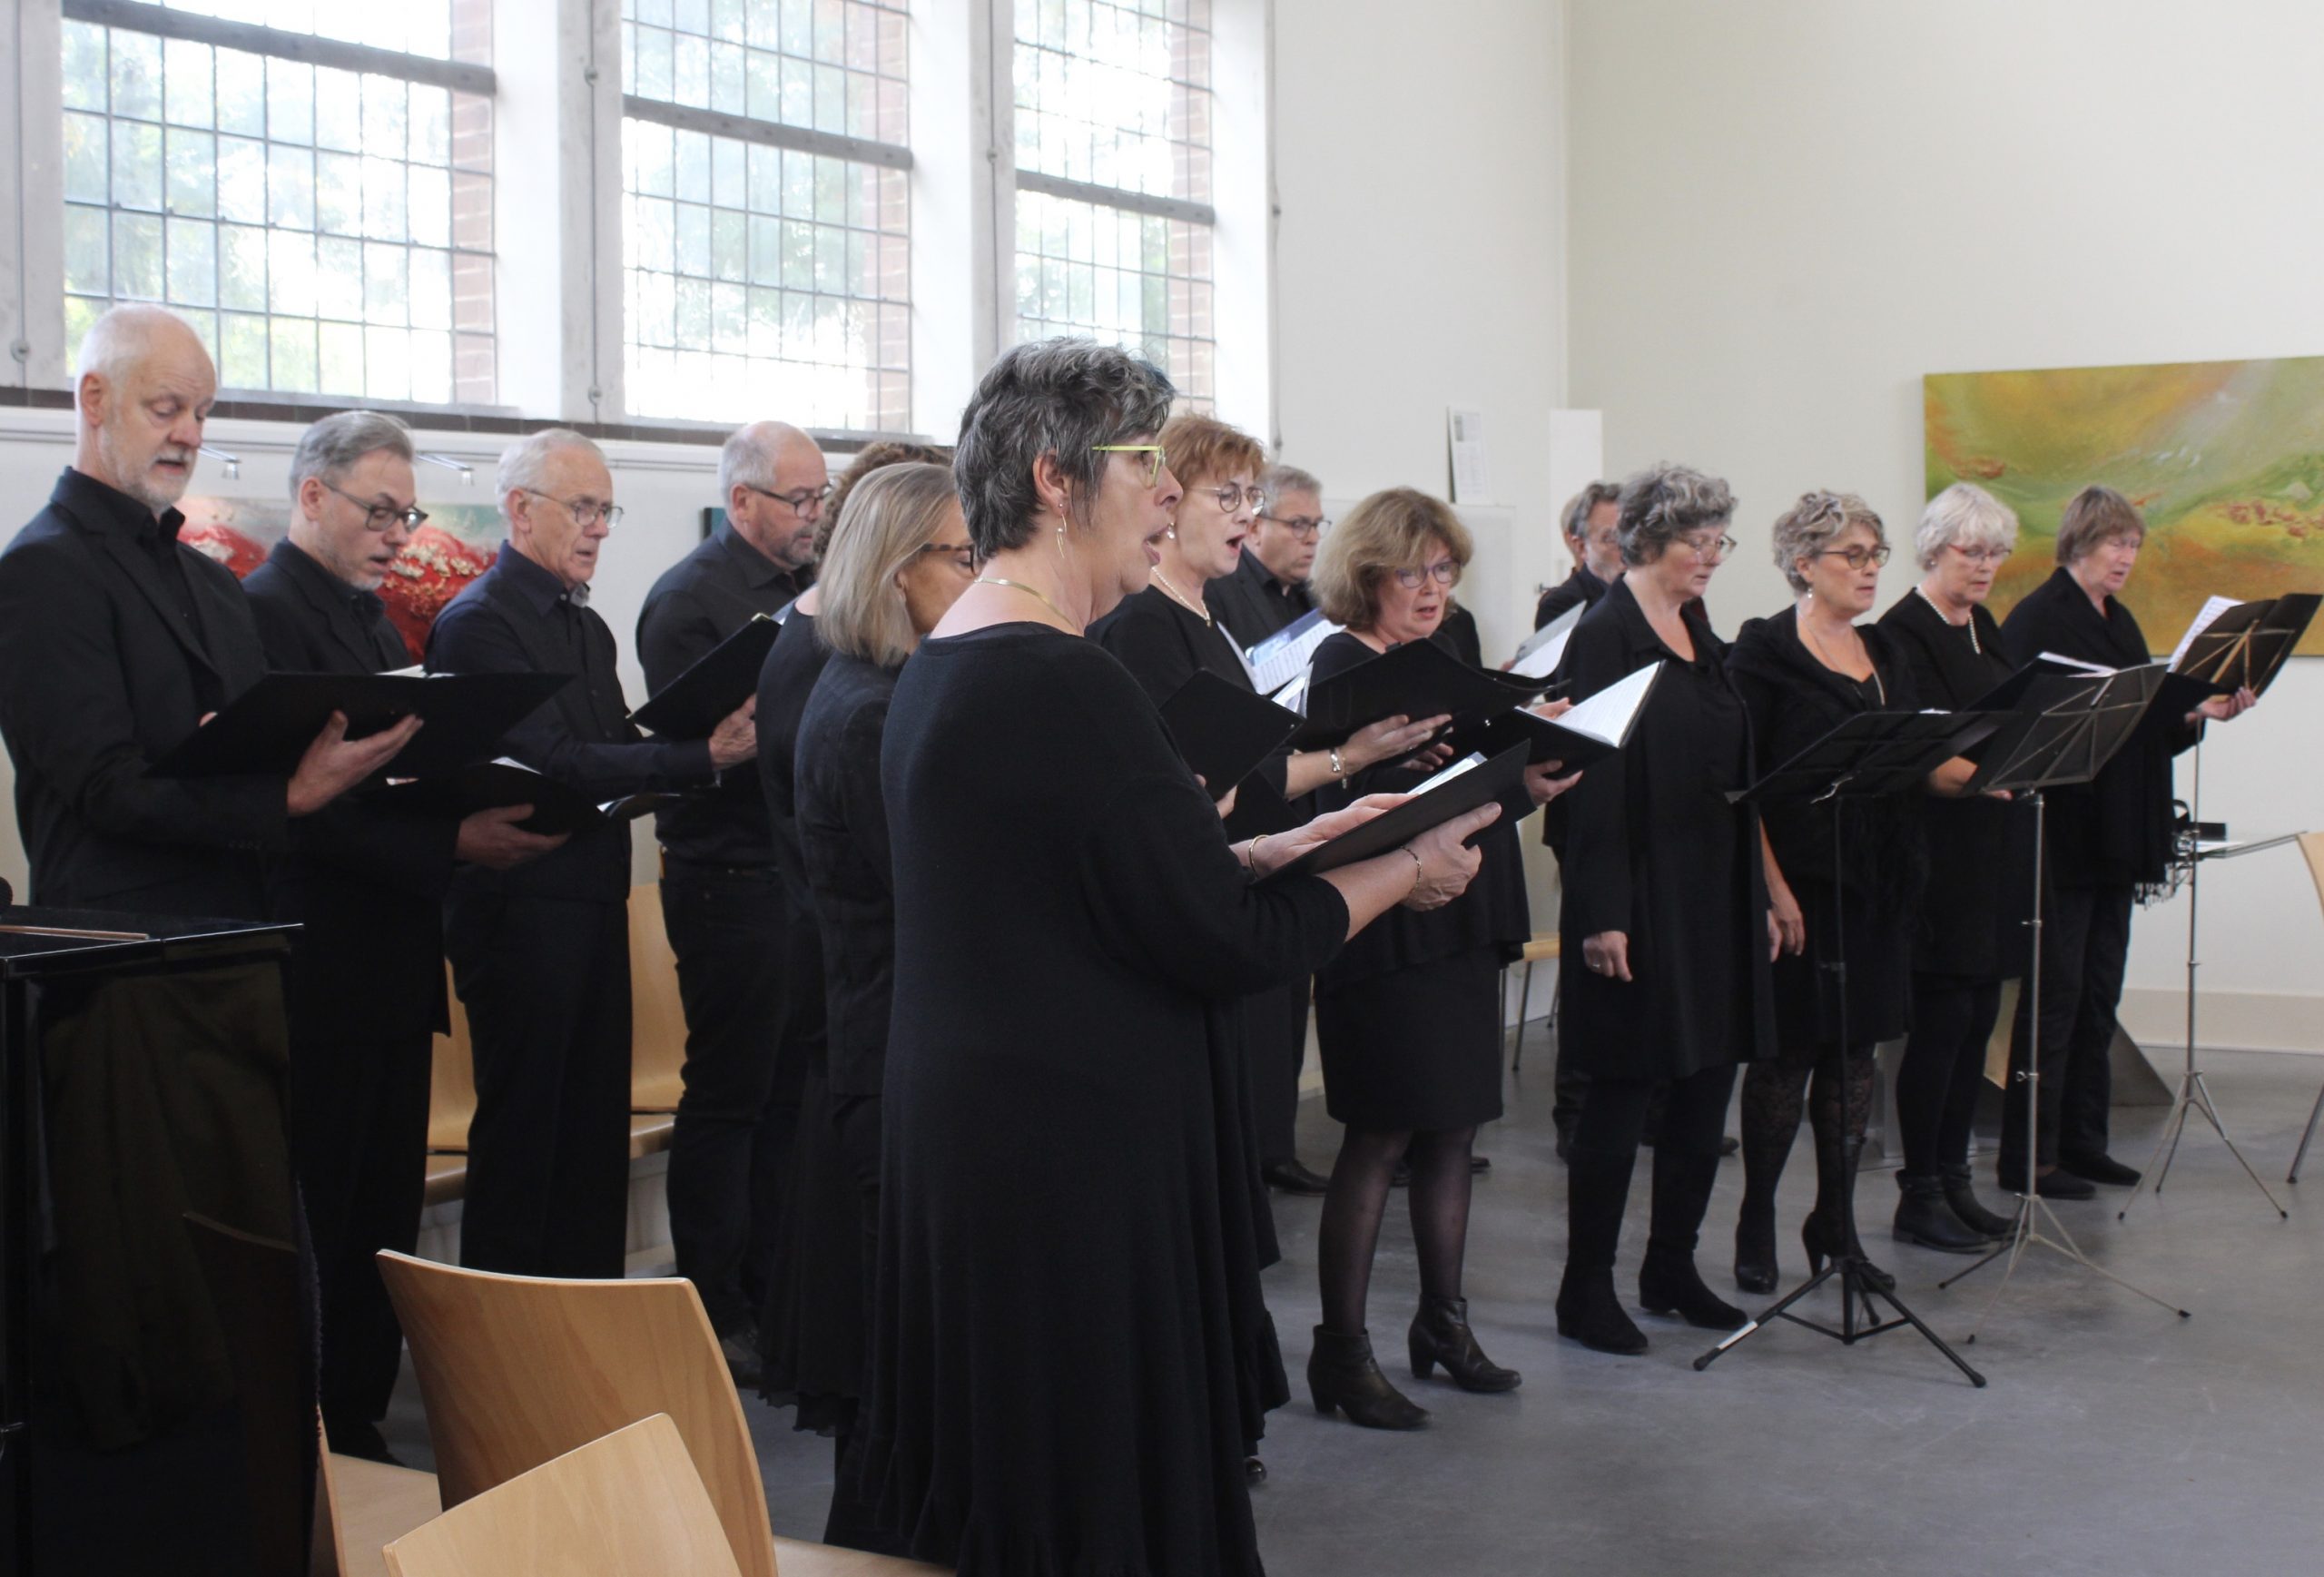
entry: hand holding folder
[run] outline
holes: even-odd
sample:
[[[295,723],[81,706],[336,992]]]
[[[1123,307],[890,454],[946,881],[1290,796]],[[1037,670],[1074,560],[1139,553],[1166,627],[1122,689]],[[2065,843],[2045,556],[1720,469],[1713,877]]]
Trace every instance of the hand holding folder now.
[[[1349,832],[1307,850],[1268,874],[1267,881],[1295,874],[1318,874],[1387,853],[1428,831],[1467,812],[1523,793],[1526,751],[1513,747],[1489,760],[1461,771],[1443,773],[1394,806]]]
[[[673,794],[651,793],[632,794],[599,804],[590,801],[580,791],[511,759],[500,758],[438,776],[392,784],[379,794],[379,803],[423,813],[463,818],[478,810],[530,805],[534,813],[516,824],[527,832],[548,835],[576,833],[638,818],[677,798]]]
[[[527,672],[434,675],[275,673],[264,676],[151,766],[155,776],[190,778],[226,775],[290,775],[338,712],[347,718],[346,738],[358,741],[393,728],[408,718],[418,717],[426,725],[379,769],[385,776],[420,777],[455,770],[491,758],[507,731],[573,680],[572,675]]]
[[[1294,743],[1299,748],[1318,748],[1340,743],[1368,724],[1396,714],[1416,718],[1449,714],[1456,729],[1507,711],[1541,694],[1547,687],[1544,680],[1472,668],[1431,641],[1416,639],[1312,684],[1306,693],[1306,724]]]

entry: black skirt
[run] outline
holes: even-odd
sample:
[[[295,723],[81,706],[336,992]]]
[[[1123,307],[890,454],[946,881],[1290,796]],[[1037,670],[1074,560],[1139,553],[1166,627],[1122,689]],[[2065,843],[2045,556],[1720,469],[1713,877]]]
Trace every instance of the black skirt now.
[[[1472,1127],[1502,1116],[1501,951],[1487,945],[1318,991],[1315,1006],[1329,1115],[1344,1125],[1370,1130],[1441,1130]]]
[[[1808,947],[1801,955],[1785,953],[1774,963],[1773,977],[1778,1054],[1796,1063],[1803,1055],[1838,1048],[1843,1028],[1842,1001],[1834,964],[1845,962],[1846,981],[1845,1030],[1851,1049],[1904,1035],[1910,1019],[1912,961],[1911,922],[1902,917],[1880,912],[1855,889],[1846,892],[1846,908],[1835,912],[1836,890],[1830,882],[1809,879],[1794,883],[1807,927]],[[1835,913],[1845,925],[1845,947],[1835,946]]]

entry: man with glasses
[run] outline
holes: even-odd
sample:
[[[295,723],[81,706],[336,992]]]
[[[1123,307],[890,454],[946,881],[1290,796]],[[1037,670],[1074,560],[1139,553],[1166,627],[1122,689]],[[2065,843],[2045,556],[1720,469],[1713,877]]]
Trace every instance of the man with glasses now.
[[[820,1017],[801,998],[822,991],[819,975],[790,964],[793,928],[813,922],[794,913],[782,883],[755,757],[720,773],[714,787],[660,811],[661,902],[676,963],[687,1038],[667,1181],[672,1237],[678,1271],[694,1282],[739,1385],[757,1384],[756,1313],[764,1304],[790,1139],[797,1120],[811,1027]],[[734,432],[721,450],[718,496],[727,518],[653,586],[639,616],[636,645],[649,690],[660,690],[758,614],[780,614],[811,580],[813,542],[831,490],[824,456],[803,430],[765,420]]]
[[[1235,573],[1210,583],[1205,594],[1211,609],[1238,645],[1248,649],[1310,612],[1314,605],[1307,584],[1323,532],[1331,524],[1324,516],[1319,480],[1303,468],[1278,464],[1266,471],[1259,482],[1264,499]]]
[[[414,1250],[422,1204],[433,1033],[447,1027],[440,909],[458,862],[504,871],[563,843],[517,827],[523,807],[478,811],[465,819],[380,810],[350,796],[298,824],[291,855],[272,871],[276,917],[301,922],[290,996],[292,1152],[322,1290],[320,1407],[334,1451],[389,1460],[379,1429],[400,1368],[400,1333],[374,1263],[378,1249]],[[369,674],[407,667],[412,657],[376,592],[426,515],[416,505],[412,439],[401,421],[385,414],[348,410],[316,422],[303,434],[289,468],[293,517],[287,537],[243,583],[271,671]]]
[[[1593,481],[1566,504],[1561,517],[1563,534],[1576,567],[1565,581],[1543,593],[1537,605],[1534,629],[1541,629],[1574,606],[1594,607],[1623,569],[1619,544],[1620,486],[1606,481]]]
[[[477,1090],[461,1232],[461,1263],[478,1269],[566,1277],[619,1277],[624,1270],[627,1207],[631,1010],[626,905],[631,879],[628,822],[611,818],[576,834],[555,852],[513,871],[464,865],[453,875],[444,940],[471,1030]],[[574,679],[504,738],[506,754],[600,803],[641,792],[697,787],[752,758],[756,745],[750,705],[736,709],[704,741],[645,742],[628,719],[611,630],[587,603],[602,546],[620,517],[608,468],[598,446],[571,429],[549,429],[511,444],[500,457],[497,484],[508,537],[492,566],[441,613],[429,634],[426,663],[430,672],[552,672]]]

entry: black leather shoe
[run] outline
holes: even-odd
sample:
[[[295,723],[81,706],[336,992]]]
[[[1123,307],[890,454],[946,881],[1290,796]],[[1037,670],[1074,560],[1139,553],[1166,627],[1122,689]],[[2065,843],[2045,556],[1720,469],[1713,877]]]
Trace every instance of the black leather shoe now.
[[[1364,1427],[1387,1430],[1413,1430],[1425,1426],[1429,1414],[1398,1392],[1383,1374],[1374,1359],[1367,1333],[1345,1336],[1317,1326],[1306,1373],[1312,1399],[1319,1413],[1344,1412],[1351,1422]]]
[[[1676,1315],[1689,1325],[1706,1329],[1733,1331],[1747,1323],[1748,1316],[1711,1292],[1702,1280],[1690,1257],[1659,1256],[1650,1250],[1642,1264],[1640,1280],[1640,1303],[1651,1315]]]
[[[1985,1208],[1979,1200],[1973,1187],[1971,1168],[1965,1162],[1941,1167],[1939,1174],[1946,1201],[1958,1219],[1990,1241],[1997,1241],[2008,1235],[2014,1227],[2014,1217],[1997,1214]]]
[[[1413,1371],[1416,1379],[1426,1380],[1438,1364],[1462,1390],[1482,1393],[1500,1393],[1513,1390],[1522,1382],[1519,1372],[1492,1364],[1482,1351],[1468,1323],[1465,1299],[1425,1298],[1407,1335]]]
[[[2093,1183],[2061,1166],[2038,1176],[2036,1181],[2036,1194],[2043,1198],[2084,1201],[2096,1198],[2096,1190]]]
[[[1580,1271],[1568,1267],[1554,1305],[1558,1334],[1595,1350],[1620,1355],[1637,1355],[1648,1351],[1649,1341],[1624,1310],[1614,1290],[1610,1268]]]
[[[1895,1240],[1943,1252],[1964,1254],[1980,1253],[1987,1247],[1987,1236],[1965,1224],[1955,1212],[1945,1196],[1941,1178],[1899,1173],[1898,1182],[1901,1192],[1892,1228]]]
[[[1267,1470],[1262,1459],[1255,1454],[1246,1457],[1245,1466],[1246,1482],[1252,1484],[1257,1484],[1265,1482],[1267,1476]]]
[[[1739,1153],[1740,1142],[1737,1137],[1729,1135],[1722,1138],[1718,1151],[1721,1159]]]
[[[1328,1191],[1329,1178],[1314,1171],[1295,1158],[1290,1160],[1269,1163],[1262,1168],[1262,1178],[1267,1186],[1280,1192],[1301,1197],[1321,1197]]]
[[[1472,1175],[1483,1175],[1489,1173],[1492,1168],[1491,1158],[1481,1155],[1472,1155],[1470,1161],[1470,1169]]]
[[[2142,1173],[2105,1155],[2071,1155],[2061,1152],[2059,1165],[2062,1169],[2093,1183],[2122,1187],[2135,1187],[2141,1180]]]

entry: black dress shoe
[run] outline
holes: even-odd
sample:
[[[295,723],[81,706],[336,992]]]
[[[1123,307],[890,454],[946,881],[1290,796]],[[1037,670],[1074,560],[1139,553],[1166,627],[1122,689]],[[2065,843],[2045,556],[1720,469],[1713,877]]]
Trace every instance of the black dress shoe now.
[[[1676,1315],[1689,1325],[1706,1329],[1733,1331],[1747,1323],[1748,1316],[1714,1295],[1702,1281],[1691,1257],[1659,1254],[1650,1247],[1641,1267],[1640,1281],[1640,1305],[1651,1315]]]
[[[1936,1175],[1898,1174],[1900,1197],[1894,1219],[1893,1237],[1898,1241],[1942,1252],[1967,1254],[1982,1253],[1988,1245],[1987,1234],[1963,1222],[1947,1199],[1943,1179]]]
[[[1470,1170],[1472,1175],[1483,1175],[1489,1173],[1492,1168],[1491,1158],[1481,1155],[1472,1155],[1470,1159]]]
[[[1352,1423],[1369,1428],[1403,1431],[1425,1427],[1429,1414],[1398,1392],[1382,1373],[1372,1352],[1367,1334],[1344,1335],[1317,1326],[1306,1372],[1311,1397],[1318,1412],[1327,1416],[1334,1411],[1344,1412]]]
[[[1321,1197],[1328,1191],[1329,1178],[1314,1171],[1295,1158],[1291,1160],[1268,1163],[1262,1168],[1262,1178],[1265,1184],[1280,1192],[1301,1197]]]
[[[2095,1155],[2073,1155],[2061,1152],[2059,1162],[2060,1168],[2093,1183],[2122,1187],[2135,1187],[2141,1180],[2142,1173],[2102,1153]]]
[[[1558,1334],[1592,1349],[1618,1355],[1638,1355],[1649,1350],[1648,1339],[1630,1318],[1614,1290],[1610,1267],[1579,1271],[1569,1266],[1553,1306]]]
[[[2082,1201],[2093,1199],[2097,1191],[2090,1181],[2061,1166],[2037,1177],[2035,1187],[2037,1196],[2043,1198]]]
[[[1718,1153],[1722,1158],[1736,1155],[1739,1149],[1739,1140],[1736,1136],[1723,1136],[1720,1144]]]
[[[1246,1483],[1256,1484],[1265,1482],[1267,1476],[1267,1470],[1262,1459],[1256,1454],[1246,1456],[1245,1466]]]

